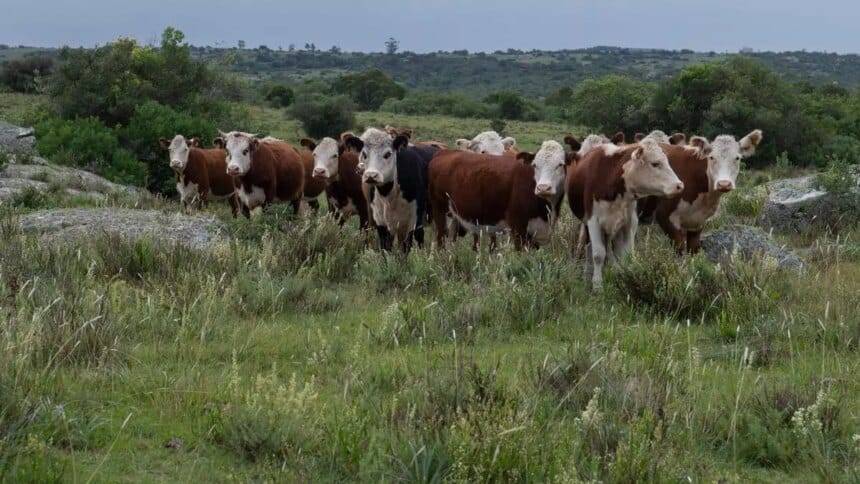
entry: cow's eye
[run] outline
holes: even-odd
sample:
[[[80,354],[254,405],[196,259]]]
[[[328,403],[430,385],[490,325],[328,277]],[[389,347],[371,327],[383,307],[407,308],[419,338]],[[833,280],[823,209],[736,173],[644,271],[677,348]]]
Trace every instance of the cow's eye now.
[[[739,155],[736,156],[736,161],[740,161],[742,157]]]
[[[361,158],[364,159],[368,156],[367,155],[366,151],[362,151],[361,154]]]
[[[331,158],[334,159],[338,157],[338,156],[336,153],[332,155]]]
[[[386,152],[383,156],[384,159],[389,159],[391,156],[391,152]]]
[[[249,151],[248,149],[244,149],[243,151],[243,155],[247,155]]]
[[[651,166],[655,168],[659,168],[660,167],[660,163],[658,162],[653,162],[652,161]]]

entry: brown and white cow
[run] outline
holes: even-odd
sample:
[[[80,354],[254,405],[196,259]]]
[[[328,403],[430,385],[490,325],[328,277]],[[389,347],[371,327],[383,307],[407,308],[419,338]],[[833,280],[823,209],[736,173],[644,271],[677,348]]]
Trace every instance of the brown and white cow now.
[[[516,248],[521,249],[524,244],[538,246],[548,240],[564,194],[565,169],[575,155],[568,155],[557,141],[545,141],[536,155],[524,152],[515,156],[495,156],[459,150],[440,151],[431,161],[428,173],[432,215],[435,226],[438,247],[444,246],[447,218],[449,214],[472,233],[510,231]]]
[[[481,154],[496,155],[501,155],[506,153],[517,154],[516,146],[516,140],[511,137],[502,137],[495,131],[487,131],[476,135],[472,140],[464,139],[457,139],[455,145],[458,150],[469,151]]]
[[[356,214],[359,218],[360,228],[364,229],[368,228],[368,206],[365,194],[362,186],[361,175],[358,171],[358,154],[347,147],[345,140],[354,135],[350,134],[343,135],[341,143],[329,137],[322,138],[319,143],[307,138],[301,140],[301,144],[313,153],[314,164],[311,173],[314,180],[324,183],[329,207],[336,215],[341,226],[352,216]]]
[[[221,137],[215,139],[215,145],[225,150],[227,155],[226,173],[235,179],[238,198],[241,203],[243,213],[246,217],[250,217],[250,211],[277,202],[290,202],[297,212],[304,196],[305,176],[304,162],[298,149],[287,143],[273,138],[262,141],[252,134],[234,131],[227,133],[221,133]]]
[[[230,203],[233,215],[237,216],[239,207],[235,192],[233,180],[226,172],[225,152],[220,149],[202,149],[197,138],[187,139],[181,135],[176,135],[172,140],[160,139],[160,144],[169,154],[170,166],[176,174],[177,180],[176,186],[183,209],[187,211],[190,206],[196,203],[202,207],[212,198],[227,199]]]
[[[716,137],[712,143],[702,137],[692,137],[689,145],[683,146],[661,145],[673,169],[683,182],[685,187],[680,196],[668,199],[646,199],[641,201],[640,214],[644,219],[648,219],[652,213],[663,230],[673,241],[677,250],[681,253],[686,249],[691,253],[696,253],[700,248],[700,235],[706,222],[716,213],[722,195],[731,191],[735,188],[741,160],[753,155],[763,136],[762,130],[754,130],[739,141],[733,136],[723,135]]]
[[[665,154],[658,143],[652,139],[645,139],[640,143],[626,146],[604,145],[592,150],[569,171],[566,182],[570,208],[574,215],[582,221],[579,244],[584,246],[586,239],[590,239],[593,267],[592,285],[598,291],[602,286],[602,274],[604,263],[607,259],[613,264],[632,249],[638,225],[636,206],[637,199],[648,196],[668,197],[679,194],[683,189],[683,183],[672,170]]]

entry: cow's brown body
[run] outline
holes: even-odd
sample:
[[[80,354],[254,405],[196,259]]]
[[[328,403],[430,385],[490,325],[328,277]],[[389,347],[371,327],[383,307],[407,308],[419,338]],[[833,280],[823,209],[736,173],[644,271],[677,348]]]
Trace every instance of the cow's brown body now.
[[[334,209],[341,224],[345,223],[351,215],[355,215],[359,217],[360,228],[365,229],[369,227],[369,210],[365,191],[358,168],[358,156],[354,151],[345,150],[338,157],[338,178],[327,185],[326,191],[329,207]]]
[[[699,150],[688,147],[662,144],[661,147],[666,154],[672,168],[684,184],[684,189],[679,197],[667,198],[648,197],[639,201],[640,218],[644,221],[654,220],[670,238],[679,252],[683,252],[685,248],[692,253],[696,253],[700,248],[700,236],[706,221],[716,213],[722,193],[709,188],[711,184],[708,179],[707,168],[707,159]]]
[[[622,177],[624,163],[629,160],[630,156],[637,146],[636,144],[620,147],[609,156],[603,148],[596,149],[588,153],[569,170],[567,176],[566,189],[569,205],[573,214],[580,220],[586,220],[591,216],[594,201],[612,201],[625,193],[625,183]]]
[[[184,169],[181,173],[177,173],[177,188],[182,199],[183,206],[187,208],[194,198],[202,205],[206,205],[211,197],[228,199],[234,216],[237,216],[239,207],[233,180],[226,172],[226,161],[225,152],[220,149],[203,149],[195,147],[190,147],[188,155],[188,159]],[[196,196],[189,193],[196,188]]]
[[[457,150],[446,150],[438,153],[431,162],[428,175],[432,215],[436,227],[437,243],[441,247],[445,242],[447,215],[455,215],[459,222],[465,226],[490,230],[509,229],[517,249],[526,243],[537,245],[529,233],[529,222],[552,224],[558,212],[561,196],[554,205],[546,200],[535,195],[534,168],[511,156],[495,156]]]
[[[305,180],[305,166],[299,151],[287,142],[272,141],[270,142],[258,142],[252,152],[252,159],[250,169],[243,175],[235,177],[238,197],[242,203],[242,209],[245,216],[250,216],[250,211],[259,206],[264,207],[272,203],[281,202],[291,202],[296,208],[304,196]]]

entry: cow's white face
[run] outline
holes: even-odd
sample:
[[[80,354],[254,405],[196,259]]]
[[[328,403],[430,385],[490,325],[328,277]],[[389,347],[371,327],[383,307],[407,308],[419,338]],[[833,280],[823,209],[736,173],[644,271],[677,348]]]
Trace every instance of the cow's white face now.
[[[489,131],[478,134],[471,140],[459,139],[455,142],[459,150],[470,151],[481,154],[496,155],[500,155],[504,154],[506,150],[510,149],[515,145],[516,141],[513,137],[508,137],[502,138],[496,131]]]
[[[646,136],[646,139],[652,139],[661,144],[670,144],[670,138],[666,133],[661,130],[654,130]]]
[[[631,159],[623,165],[623,176],[627,190],[632,192],[636,198],[650,196],[669,197],[678,195],[683,191],[684,185],[672,169],[666,155],[655,140],[651,138],[645,138],[639,145],[632,154]]]
[[[567,157],[563,146],[554,140],[544,141],[538,152],[533,156],[527,153],[522,153],[517,156],[527,162],[530,158],[534,170],[535,188],[534,195],[544,198],[553,199],[562,194],[566,173]]]
[[[359,157],[359,161],[364,167],[362,178],[365,183],[372,185],[379,185],[395,181],[396,175],[397,149],[408,144],[408,138],[402,137],[397,138],[397,145],[393,137],[384,131],[374,128],[368,128],[360,138],[363,145]]]
[[[581,144],[580,148],[577,153],[580,157],[584,156],[591,151],[599,146],[607,144],[611,142],[606,136],[602,135],[593,134],[589,134]]]
[[[339,164],[339,147],[337,141],[331,138],[327,137],[321,140],[316,146],[313,151],[314,161],[313,177],[328,181],[333,181],[337,179],[339,174],[338,170]]]
[[[704,138],[694,137],[690,144],[699,149],[707,158],[707,172],[710,185],[709,189],[724,193],[731,191],[735,188],[741,160],[753,155],[762,138],[761,130],[755,130],[739,141],[730,135],[719,135],[710,145]]]
[[[226,158],[227,164],[227,173],[232,176],[243,176],[251,169],[252,157],[253,152],[259,142],[254,136],[246,133],[232,132],[224,135],[224,143],[227,154]]]
[[[187,139],[181,135],[176,135],[170,142],[167,147],[169,155],[170,167],[174,170],[181,173],[185,170],[189,156],[190,150],[193,145],[192,141]]]

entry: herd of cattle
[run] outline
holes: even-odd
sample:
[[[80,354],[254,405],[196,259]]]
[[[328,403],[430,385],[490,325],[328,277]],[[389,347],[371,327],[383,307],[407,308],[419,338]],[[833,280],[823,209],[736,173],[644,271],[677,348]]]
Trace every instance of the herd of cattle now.
[[[537,153],[517,151],[514,138],[504,138],[492,131],[481,133],[471,140],[459,139],[454,150],[437,141],[412,141],[411,131],[387,127],[383,129],[369,128],[360,136],[347,132],[337,139],[301,140],[301,148],[275,138],[234,131],[214,139],[214,149],[202,149],[198,140],[180,136],[160,142],[169,153],[170,165],[177,175],[177,187],[184,207],[213,198],[227,198],[235,216],[278,202],[290,202],[297,211],[303,200],[316,209],[318,197],[325,192],[329,208],[342,223],[356,214],[363,229],[375,227],[381,249],[392,250],[395,240],[405,252],[414,244],[424,245],[424,222],[434,223],[437,246],[443,247],[446,240],[472,232],[476,248],[483,233],[489,235],[494,246],[497,233],[508,232],[516,248],[537,247],[548,240],[566,194],[572,213],[582,222],[574,253],[578,256],[590,243],[593,266],[592,286],[600,289],[604,262],[614,263],[632,249],[640,220],[655,220],[672,240],[679,252],[700,250],[699,236],[706,221],[716,213],[721,195],[734,189],[741,159],[752,155],[763,136],[759,129],[738,140],[732,135],[720,135],[712,141],[696,136],[688,139],[681,132],[670,137],[660,131],[638,135],[628,144],[622,132],[611,138],[593,134],[580,141],[570,135],[563,139],[569,150],[555,140],[544,141]]]

